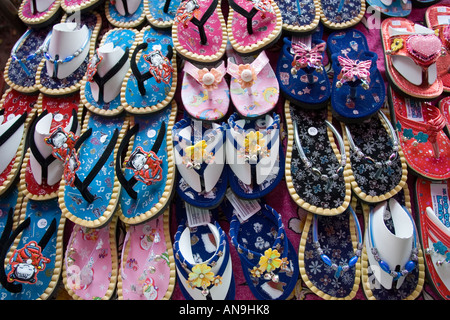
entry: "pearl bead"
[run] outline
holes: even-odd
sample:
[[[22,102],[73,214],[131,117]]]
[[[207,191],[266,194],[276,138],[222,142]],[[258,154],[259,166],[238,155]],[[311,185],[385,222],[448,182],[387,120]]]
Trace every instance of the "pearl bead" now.
[[[253,80],[253,75],[251,70],[247,69],[242,71],[241,76],[242,80],[246,82],[249,82]]]
[[[214,83],[215,79],[214,75],[212,73],[208,72],[209,73],[204,74],[202,78],[202,82],[206,85],[212,85]]]

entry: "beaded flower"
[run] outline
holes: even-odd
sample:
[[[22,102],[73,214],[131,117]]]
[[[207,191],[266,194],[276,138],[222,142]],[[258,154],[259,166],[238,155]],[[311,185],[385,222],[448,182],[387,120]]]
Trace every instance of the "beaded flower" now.
[[[218,88],[218,85],[221,81],[223,77],[223,74],[219,71],[217,69],[213,68],[210,70],[206,69],[208,68],[203,68],[198,71],[198,77],[202,85],[202,87],[210,91],[214,90]]]
[[[241,87],[243,89],[251,87],[253,85],[257,78],[256,74],[252,66],[248,64],[244,64],[246,65],[239,65],[238,70],[239,77],[237,80]]]
[[[188,276],[189,276],[187,281],[189,285],[193,288],[197,287],[205,289],[211,285],[217,286],[222,283],[222,276],[215,276],[213,272],[211,271],[211,267],[206,264],[199,264],[194,266]]]
[[[395,38],[392,43],[391,45],[391,49],[394,53],[395,52],[403,48],[403,39],[401,38]]]

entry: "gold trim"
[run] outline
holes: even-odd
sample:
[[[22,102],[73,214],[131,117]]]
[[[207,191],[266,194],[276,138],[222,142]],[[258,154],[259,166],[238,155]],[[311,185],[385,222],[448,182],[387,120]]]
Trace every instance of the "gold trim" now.
[[[311,24],[307,26],[297,26],[289,24],[283,21],[282,27],[284,32],[285,31],[291,33],[305,33],[313,31],[317,28],[321,19],[320,13],[321,13],[319,6],[320,6],[320,0],[314,0],[315,12],[315,17]]]
[[[106,110],[93,105],[86,99],[85,94],[85,88],[87,81],[87,76],[85,75],[81,82],[80,93],[80,97],[84,105],[87,109],[93,113],[103,116],[114,116],[122,113],[124,109],[122,104],[117,107],[119,108],[112,110]],[[99,47],[103,46],[106,40],[111,33],[120,30],[130,30],[132,29],[118,28],[114,28],[106,33],[102,38],[101,42]],[[129,49],[129,57],[130,59],[137,45],[137,37],[139,33],[137,30],[132,30],[135,34],[135,40],[133,44]],[[121,95],[121,91],[119,91],[118,95]]]
[[[336,29],[336,30],[348,28],[354,26],[360,22],[364,15],[366,10],[366,2],[363,0],[361,0],[361,10],[358,15],[349,21],[343,23],[339,23],[331,22],[325,15],[323,11],[322,5],[320,0],[319,1],[318,6],[320,11],[320,15],[322,23],[327,27],[331,29]]]
[[[293,131],[293,122],[290,111],[290,102],[286,99],[284,108],[285,118],[287,129],[287,143],[285,167],[285,178],[288,191],[291,197],[296,203],[299,206],[305,210],[317,214],[330,216],[339,214],[345,211],[349,205],[351,200],[351,181],[350,177],[352,173],[349,161],[346,163],[343,174],[346,187],[344,202],[337,208],[333,208],[333,209],[317,207],[310,204],[303,200],[297,193],[294,187],[291,172],[292,151],[294,143],[295,143]],[[327,126],[327,131],[330,144],[339,162],[341,159],[341,154],[335,142],[334,136],[331,130]],[[332,122],[332,116],[330,106],[328,106],[328,121]]]
[[[65,0],[62,0],[61,5],[61,6],[66,13],[70,14],[78,11],[82,11],[91,7],[98,3],[99,1],[103,1],[101,0],[90,0],[86,1],[80,5],[69,6],[65,4]]]
[[[52,4],[50,10],[47,11],[43,16],[36,18],[31,18],[25,17],[22,13],[26,2],[27,1],[23,0],[19,8],[18,13],[19,18],[27,25],[31,27],[35,27],[46,22],[54,16],[58,11],[61,7],[61,0],[55,0]]]
[[[161,210],[164,210],[168,206],[174,189],[175,173],[176,172],[175,167],[173,150],[172,131],[176,118],[177,112],[177,105],[174,99],[171,105],[171,112],[169,118],[169,122],[167,126],[166,136],[168,168],[166,184],[162,195],[158,202],[150,209],[146,212],[138,215],[137,217],[127,218],[121,211],[120,218],[126,224],[134,225],[141,223],[153,218],[160,214]],[[126,160],[131,155],[134,142],[129,144],[126,156]],[[134,127],[134,119],[130,119],[130,128]]]
[[[144,11],[148,22],[153,26],[157,28],[164,28],[162,29],[168,28],[172,28],[173,23],[173,19],[168,21],[160,21],[154,18],[150,12],[149,6],[148,4],[150,0],[143,0],[144,2]]]
[[[172,76],[172,83],[171,90],[163,101],[151,106],[141,108],[137,107],[133,107],[129,105],[126,99],[126,93],[127,83],[129,79],[132,75],[132,71],[130,67],[127,73],[122,84],[121,93],[121,102],[123,106],[126,111],[132,114],[140,115],[145,114],[152,113],[160,110],[167,106],[174,98],[177,87],[177,82],[178,74],[177,69],[176,52],[174,49],[172,60],[172,66],[174,70]],[[150,30],[152,26],[147,26],[142,29],[140,33],[137,35],[135,43],[138,44],[142,43],[144,40],[143,38],[145,31]],[[138,62],[142,53],[140,53],[135,57]]]
[[[110,1],[105,1],[105,15],[108,21],[114,26],[120,28],[135,28],[139,26],[145,21],[146,17],[144,7],[141,15],[137,20],[128,22],[124,22],[118,21],[114,19],[111,17],[109,7]]]

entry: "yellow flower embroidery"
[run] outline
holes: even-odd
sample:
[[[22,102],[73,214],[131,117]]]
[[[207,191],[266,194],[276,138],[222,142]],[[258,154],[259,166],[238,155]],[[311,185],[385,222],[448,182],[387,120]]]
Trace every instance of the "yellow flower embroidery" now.
[[[262,140],[263,134],[258,131],[250,131],[246,136],[244,142],[244,146],[246,151],[250,154],[255,154],[261,150],[262,146],[265,142],[264,138]]]
[[[395,38],[392,43],[391,46],[391,50],[395,52],[403,48],[403,39],[399,38]]]
[[[280,267],[283,261],[279,258],[281,254],[275,249],[273,250],[270,248],[265,251],[263,257],[262,255],[259,261],[259,269],[263,272],[265,271],[270,272]]]
[[[193,288],[197,287],[204,288],[208,287],[214,280],[214,274],[215,273],[211,272],[211,267],[210,267],[206,264],[198,264],[192,268],[192,272],[189,273],[188,281],[189,285]]]
[[[261,270],[256,267],[253,267],[253,268],[250,272],[253,277],[258,278],[262,276],[262,274]]]
[[[202,162],[206,157],[206,150],[207,144],[203,139],[192,146],[186,147],[185,149],[185,153],[187,157],[191,159],[191,161]]]

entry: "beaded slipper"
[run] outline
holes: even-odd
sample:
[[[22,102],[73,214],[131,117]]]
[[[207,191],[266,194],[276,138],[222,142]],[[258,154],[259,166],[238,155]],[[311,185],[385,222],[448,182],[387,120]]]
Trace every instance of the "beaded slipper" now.
[[[201,209],[205,216],[205,220],[193,225],[189,217],[191,212],[195,212],[195,208],[184,203],[178,199],[176,209],[179,222],[174,238],[173,246],[176,269],[181,291],[186,300],[235,300],[235,283],[229,243],[225,232],[214,218],[214,215],[218,212],[210,212],[209,210]]]
[[[418,101],[413,98],[405,98],[390,88],[389,95],[392,121],[395,125],[397,130],[400,145],[409,168],[416,174],[432,180],[444,180],[450,178],[450,139],[443,130],[447,123],[444,116],[437,107],[425,102]]]
[[[242,270],[248,286],[256,299],[261,300],[284,300],[288,298],[295,287],[299,274],[298,256],[292,244],[288,238],[280,214],[266,204],[261,204],[261,209],[243,222],[234,211],[230,223],[230,229],[229,233],[233,245],[236,249],[241,263]]]
[[[121,187],[120,200],[121,210],[120,219],[127,224],[134,225],[155,217],[163,212],[169,203],[174,190],[173,186],[175,182],[175,168],[172,139],[172,130],[177,112],[177,106],[174,100],[170,106],[159,112],[146,115],[136,115],[130,118],[130,127],[119,146],[118,152],[119,158],[116,162],[116,175]],[[123,159],[126,154],[126,160]]]
[[[287,99],[303,108],[316,109],[326,107],[331,93],[331,87],[329,79],[323,65],[324,54],[326,47],[326,42],[322,40],[323,28],[318,26],[319,30],[310,36],[299,36],[285,37],[283,40],[283,47],[277,63],[276,75],[282,92]]]
[[[330,55],[334,74],[331,95],[331,104],[334,115],[339,121],[348,123],[353,122],[360,122],[373,116],[383,105],[385,99],[386,91],[384,81],[380,72],[377,67],[377,61],[378,57],[376,53],[369,50],[368,42],[365,36],[361,31],[354,29],[335,32],[328,37],[327,42],[327,48]]]
[[[227,43],[227,31],[225,22],[221,8],[221,0],[183,0],[177,9],[172,28],[172,36],[175,49],[180,56],[189,61],[204,63],[212,63],[221,59],[224,55]]]
[[[185,109],[188,114],[195,119],[213,121],[220,120],[227,114],[230,101],[230,93],[228,83],[224,77],[227,72],[224,60],[218,66],[211,68],[199,68],[186,60],[183,69],[184,72],[181,89],[181,98]]]
[[[6,192],[12,185],[19,175],[25,154],[26,150],[26,138],[31,125],[36,115],[36,105],[39,94],[25,95],[9,87],[3,95],[0,104],[0,154],[2,155],[0,158],[0,195]]]
[[[88,65],[86,74],[81,84],[80,93],[82,101],[86,108],[94,113],[106,116],[113,116],[119,114],[124,110],[121,102],[121,92],[122,84],[126,74],[129,70],[131,57],[136,45],[135,41],[138,31],[130,29],[115,28],[109,31],[102,37],[102,41],[97,49]]]
[[[105,227],[99,228],[88,228],[75,224],[72,229],[65,253],[63,272],[63,280],[65,288],[69,295],[75,300],[110,300],[116,288],[118,273],[117,232],[118,224],[118,216],[116,212],[111,220]]]
[[[385,68],[388,79],[394,89],[402,93],[415,98],[431,100],[438,97],[443,91],[443,84],[437,70],[437,61],[443,52],[441,40],[437,37],[432,29],[430,29],[404,18],[387,18],[381,22],[381,37],[385,61]]]
[[[231,75],[230,86],[230,93],[231,99],[236,110],[242,117],[249,118],[253,118],[262,116],[274,109],[279,99],[279,85],[276,77],[265,51],[263,51],[256,57],[241,57],[228,46],[227,51],[228,60],[227,67],[227,72]]]
[[[102,226],[110,220],[119,202],[120,190],[120,184],[115,173],[115,162],[118,157],[118,148],[128,127],[128,118],[124,116],[117,116],[108,118],[92,114],[88,112],[82,128],[82,134],[73,146],[66,148],[67,155],[64,165],[64,177],[61,181],[58,196],[60,205],[64,215],[73,222],[89,228],[97,228]]]
[[[367,0],[367,4],[375,12],[379,12],[384,17],[408,17],[412,10],[412,5],[411,0]]]
[[[288,134],[285,173],[286,181],[289,193],[297,205],[310,212],[322,215],[334,215],[342,213],[347,209],[351,199],[351,186],[349,176],[351,172],[345,151],[344,143],[339,133],[332,124],[331,110],[325,109],[318,111],[303,110],[296,107],[287,101],[285,105],[285,116]]]
[[[427,9],[425,13],[425,17],[426,25],[436,33],[440,39],[442,43],[442,47],[445,53],[439,57],[436,63],[437,73],[438,71],[439,77],[443,83],[443,88],[444,92],[450,92],[450,74],[448,66],[450,65],[450,24],[448,18],[450,15],[450,4],[438,4],[432,6]]]
[[[320,19],[320,10],[316,0],[309,0],[300,2],[294,1],[274,0],[278,7],[281,13],[282,19],[282,27],[284,32],[291,34],[298,34],[307,33],[313,31],[319,25]]]
[[[329,300],[350,300],[354,298],[359,288],[360,278],[360,258],[363,245],[363,236],[356,212],[355,211],[357,200],[353,199],[352,204],[345,212],[339,215],[330,217],[326,217],[311,213],[308,214],[302,233],[299,248],[299,261],[300,273],[304,282],[315,294],[324,299]]]
[[[46,0],[42,1],[32,0],[25,0],[21,2],[18,12],[18,17],[28,26],[35,29],[41,28],[51,24],[60,17],[61,12],[62,14],[61,5],[61,0]]]
[[[274,0],[257,1],[237,0],[228,0],[230,8],[228,17],[227,26],[228,38],[234,50],[243,55],[250,55],[255,54],[273,45],[278,40],[281,35],[283,22],[282,15],[278,6]]]
[[[177,86],[177,72],[176,53],[173,49],[170,31],[166,30],[157,30],[148,26],[141,30],[136,40],[137,45],[132,55],[130,62],[130,69],[124,79],[121,92],[121,102],[126,112],[134,114],[145,114],[159,111],[168,105],[174,97]]]
[[[28,94],[40,92],[36,82],[36,73],[39,65],[43,57],[48,34],[52,27],[47,27],[40,29],[35,29],[29,28],[19,39],[12,48],[10,57],[9,57],[4,70],[4,78],[9,87],[17,91]]]
[[[361,261],[362,286],[364,293],[368,300],[414,300],[422,291],[425,278],[425,265],[414,219],[411,214],[411,208],[409,192],[406,186],[402,191],[390,199],[377,204],[369,205],[363,204],[364,220],[366,226],[363,251]]]
[[[146,21],[146,17],[144,8],[144,4],[145,0],[106,0],[105,3],[105,15],[107,19],[113,26],[123,28],[137,28],[141,25]]]
[[[225,164],[225,157],[226,151],[224,145],[226,141],[227,130],[228,126],[224,123],[220,124],[215,123],[192,120],[188,117],[186,117],[175,124],[173,131],[175,162],[180,176],[176,187],[178,195],[186,202],[194,206],[204,208],[213,208],[218,206],[222,201],[225,195],[228,184],[228,170]]]
[[[280,116],[274,113],[272,116],[268,114],[263,118],[252,120],[239,119],[236,112],[229,117],[228,122],[229,129],[227,134],[226,151],[226,161],[230,168],[229,180],[229,184],[234,193],[239,197],[245,199],[258,199],[270,193],[278,184],[284,175],[285,165],[285,157],[282,147],[280,131]]]
[[[424,250],[428,283],[433,286],[435,290],[443,299],[450,300],[450,271],[449,264],[450,232],[449,207],[450,203],[448,198],[450,187],[449,180],[433,181],[421,178],[417,178],[415,185],[415,190],[416,210],[418,217],[418,225],[421,243]]]
[[[328,28],[333,29],[345,29],[353,26],[360,22],[364,15],[366,10],[366,5],[365,1],[357,0],[341,0],[337,2],[333,0],[318,0],[318,4],[320,11],[321,22]]]
[[[19,222],[16,228],[12,231],[12,223],[8,223],[8,230],[4,229],[2,237],[3,247],[1,254],[1,259],[6,262],[0,266],[0,276],[2,300],[48,300],[56,288],[62,272],[63,256],[63,236],[66,219],[62,214],[56,199],[37,201],[23,197],[23,202],[17,205],[21,205]]]
[[[72,16],[68,17],[64,16],[61,22],[53,26],[44,44],[44,56],[39,65],[36,74],[36,86],[43,94],[56,96],[74,93],[80,89],[82,80],[87,70],[87,66],[95,50],[97,38],[102,24],[101,16],[98,13],[88,12],[77,16],[81,17],[71,22]]]
[[[407,179],[407,165],[395,131],[386,115],[380,110],[378,115],[364,122],[357,124],[341,124],[347,156],[350,160],[352,174],[349,176],[351,181],[352,189],[361,200],[372,203],[387,200],[401,190],[405,184]]]
[[[103,0],[61,0],[61,6],[66,13],[71,14],[69,13],[81,12],[82,14],[93,10],[98,6],[102,4]]]
[[[168,0],[162,1],[144,0],[144,8],[147,20],[153,26],[157,28],[172,28],[173,23],[175,18],[176,12],[180,4],[180,0]]]
[[[40,94],[38,100],[38,109],[39,115],[30,128],[30,132],[28,136],[28,143],[29,147],[25,155],[22,166],[20,178],[22,182],[21,187],[21,191],[28,197],[35,200],[43,200],[57,197],[61,179],[63,175],[65,158],[67,155],[63,150],[65,145],[68,145],[78,137],[80,133],[82,120],[83,106],[80,102],[79,92],[66,97],[53,97]]]
[[[170,213],[170,209],[166,209],[162,215],[138,225],[132,226],[127,226],[127,231],[123,245],[121,257],[120,270],[118,280],[118,300],[169,300],[174,290],[176,278],[175,264],[170,233],[169,217]]]

